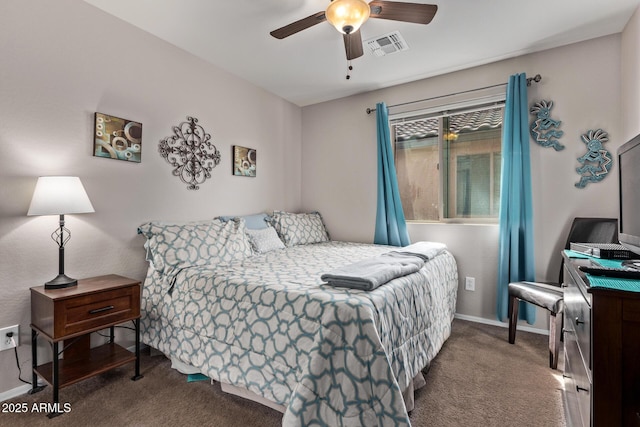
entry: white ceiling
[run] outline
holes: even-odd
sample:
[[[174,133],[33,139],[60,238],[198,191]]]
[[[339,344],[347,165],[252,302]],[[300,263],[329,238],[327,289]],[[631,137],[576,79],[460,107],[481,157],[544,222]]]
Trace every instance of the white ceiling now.
[[[442,74],[499,60],[610,34],[621,32],[638,5],[640,0],[457,0],[415,0],[416,3],[437,4],[438,11],[429,26],[370,18],[361,29],[363,41],[398,29],[409,46],[409,50],[378,58],[366,50],[364,56],[354,60],[351,80],[346,80],[347,66],[342,37],[329,23],[324,22],[279,41],[269,35],[270,31],[325,9],[330,0],[84,0],[95,6],[298,105],[303,106]]]

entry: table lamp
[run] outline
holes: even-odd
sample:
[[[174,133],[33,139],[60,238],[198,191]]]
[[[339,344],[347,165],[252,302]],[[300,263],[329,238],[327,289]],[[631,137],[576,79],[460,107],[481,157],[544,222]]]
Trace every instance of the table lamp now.
[[[64,248],[70,237],[70,231],[65,227],[64,214],[90,213],[95,211],[79,178],[67,176],[45,176],[38,179],[27,215],[31,216],[40,215],[59,215],[59,227],[51,234],[51,238],[59,245],[59,275],[45,284],[45,289],[57,289],[76,286],[78,280],[70,278],[64,274]]]

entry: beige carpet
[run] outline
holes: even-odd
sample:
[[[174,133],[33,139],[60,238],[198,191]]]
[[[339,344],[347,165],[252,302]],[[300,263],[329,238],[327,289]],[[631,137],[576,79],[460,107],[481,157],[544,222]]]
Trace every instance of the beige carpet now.
[[[564,426],[561,372],[548,369],[547,337],[518,331],[515,346],[507,343],[507,329],[458,320],[455,320],[451,337],[432,364],[426,376],[427,385],[416,392],[416,408],[411,415],[412,426]],[[222,392],[218,384],[211,385],[206,381],[188,383],[185,376],[171,369],[168,360],[161,356],[151,357],[144,353],[140,370],[145,377],[136,382],[130,380],[133,371],[132,366],[126,366],[60,390],[60,402],[70,402],[71,412],[52,419],[41,413],[12,414],[0,413],[0,426],[15,426],[219,426],[265,427],[281,425],[281,414],[264,406]],[[39,393],[17,397],[8,402],[26,403],[30,409],[34,402],[47,402],[51,397],[51,387]]]

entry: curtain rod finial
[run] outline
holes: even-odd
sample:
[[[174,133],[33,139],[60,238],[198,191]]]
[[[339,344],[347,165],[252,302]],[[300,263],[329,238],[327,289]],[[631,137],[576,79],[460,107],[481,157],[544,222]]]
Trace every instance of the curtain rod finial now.
[[[527,79],[527,86],[531,86],[532,82],[532,81],[537,83],[541,81],[542,78],[540,74],[536,74],[534,77],[528,78]]]

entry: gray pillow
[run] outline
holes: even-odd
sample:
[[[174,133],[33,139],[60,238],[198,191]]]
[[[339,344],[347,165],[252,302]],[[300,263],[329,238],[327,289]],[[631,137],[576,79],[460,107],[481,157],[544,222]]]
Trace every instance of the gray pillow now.
[[[284,243],[286,247],[324,242],[330,240],[321,216],[318,212],[306,213],[293,213],[275,210],[271,218],[271,223]]]
[[[221,216],[217,218],[225,222],[231,220],[235,218],[240,218],[245,219],[246,229],[263,229],[269,226],[268,219],[269,221],[269,216],[265,213],[258,213],[258,214],[239,216]]]
[[[245,232],[245,224],[243,219],[236,219],[226,222],[216,219],[207,221],[187,223],[174,223],[154,221],[143,224],[138,228],[138,233],[144,235],[147,239],[145,246],[147,250],[147,260],[153,264],[154,269],[161,273],[187,266],[199,266],[222,263],[227,263],[238,258],[245,258],[253,255],[248,237]]]

